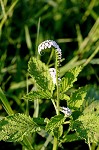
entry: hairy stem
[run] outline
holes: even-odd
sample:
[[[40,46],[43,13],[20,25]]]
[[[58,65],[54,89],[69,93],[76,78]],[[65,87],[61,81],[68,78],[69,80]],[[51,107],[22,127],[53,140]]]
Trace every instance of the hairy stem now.
[[[60,111],[60,106],[59,93],[59,78],[58,80],[59,76],[59,64],[58,59],[58,55],[56,52],[56,59],[55,63],[56,75],[56,79],[57,91],[57,95],[56,108],[56,113],[58,116],[60,112],[59,109]],[[57,150],[58,146],[58,140],[54,135],[53,149],[53,150]]]
[[[55,64],[56,72],[56,78],[57,90],[57,112],[56,112],[58,116],[59,114],[59,103],[60,105],[59,96],[59,79],[58,81],[59,74],[58,61],[58,57],[56,52],[56,60]]]

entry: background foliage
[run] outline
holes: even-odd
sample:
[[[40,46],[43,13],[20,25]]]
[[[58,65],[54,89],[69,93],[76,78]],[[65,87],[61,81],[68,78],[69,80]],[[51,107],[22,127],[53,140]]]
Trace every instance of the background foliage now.
[[[34,83],[32,79],[28,79],[27,68],[28,61],[31,56],[35,56],[38,57],[37,48],[38,44],[43,41],[48,39],[52,39],[56,41],[60,46],[62,50],[62,55],[63,59],[61,68],[60,69],[61,77],[70,69],[76,66],[83,64],[86,66],[80,74],[76,83],[73,90],[86,84],[91,85],[88,91],[87,98],[88,102],[94,99],[99,100],[99,53],[98,54],[99,48],[99,2],[96,0],[86,0],[88,1],[80,0],[55,0],[57,1],[51,0],[1,0],[0,3],[0,86],[4,92],[14,112],[20,112],[22,113],[26,111],[26,102],[22,98],[32,87]],[[47,100],[43,103],[41,100],[40,105],[40,116],[46,117],[50,118],[51,114],[49,112],[50,108],[53,114],[53,109],[51,104],[49,100]],[[0,100],[0,118],[7,115]],[[50,52],[49,52],[41,56],[41,60],[45,63],[47,63]],[[34,105],[31,101],[29,104],[30,115],[32,116],[35,115],[34,110]],[[78,145],[74,143],[74,148],[81,148],[83,144],[78,141]],[[71,148],[71,145],[67,144],[67,148]],[[54,61],[54,57],[51,62],[52,64]]]

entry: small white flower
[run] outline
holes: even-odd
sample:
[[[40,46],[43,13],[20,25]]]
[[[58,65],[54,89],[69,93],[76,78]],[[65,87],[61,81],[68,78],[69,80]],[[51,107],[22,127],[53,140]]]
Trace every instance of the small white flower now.
[[[50,68],[49,71],[52,78],[54,84],[56,84],[56,69],[54,68]],[[62,79],[58,78],[59,81],[62,81],[60,80]]]
[[[40,54],[42,50],[49,48],[54,47],[58,53],[59,57],[60,60],[62,56],[61,48],[60,50],[59,46],[55,41],[51,40],[47,40],[43,42],[38,46],[38,50],[39,54]]]
[[[67,107],[60,107],[60,111],[64,113],[66,116],[70,116],[72,114],[71,110]]]
[[[56,69],[54,68],[50,68],[49,71],[51,76],[53,80],[53,83],[56,84]]]

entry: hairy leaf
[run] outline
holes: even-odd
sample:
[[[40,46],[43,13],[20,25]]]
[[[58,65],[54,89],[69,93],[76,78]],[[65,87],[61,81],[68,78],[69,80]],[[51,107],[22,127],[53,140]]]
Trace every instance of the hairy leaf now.
[[[59,128],[63,123],[64,125],[65,117],[62,115],[57,115],[53,117],[52,117],[46,126],[46,130],[50,133],[51,131],[52,135],[58,127]]]
[[[31,58],[30,59],[28,65],[28,70],[30,75],[36,82],[38,86],[46,92],[46,91],[50,91],[52,93],[54,89],[54,85],[55,86],[52,80],[52,78],[50,74],[47,66],[38,59],[37,59],[33,57]]]
[[[83,88],[80,88],[73,93],[71,94],[70,99],[69,101],[68,99],[68,106],[73,109],[78,110],[83,103],[85,99],[86,95],[86,87],[81,87]]]
[[[85,139],[87,143],[90,142],[94,143],[98,143],[99,145],[99,100],[97,101],[92,102],[85,110],[84,109],[83,115],[79,116],[79,118],[75,121],[74,122],[72,127],[74,128],[72,129],[76,129],[78,136],[79,136],[84,139]]]
[[[73,86],[73,84],[77,79],[77,77],[80,72],[82,68],[81,67],[77,67],[75,68],[74,68],[68,71],[65,75],[66,76],[62,78],[60,88],[60,92],[63,93],[65,92]]]
[[[51,97],[51,93],[48,91],[46,91],[46,92],[42,90],[43,91],[40,90],[38,91],[32,91],[27,94],[23,97],[23,99],[32,101],[36,99],[50,99]]]
[[[40,127],[36,121],[31,118],[30,117],[23,114],[18,114],[20,113],[10,116],[6,117],[2,120],[0,122],[0,141],[2,140],[7,141],[11,141],[13,142],[18,141],[22,141],[25,134],[27,136],[31,133],[38,131],[40,131]]]

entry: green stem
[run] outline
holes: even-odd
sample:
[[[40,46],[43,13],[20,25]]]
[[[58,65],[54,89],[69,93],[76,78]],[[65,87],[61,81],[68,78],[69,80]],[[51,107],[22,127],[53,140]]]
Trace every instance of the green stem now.
[[[36,117],[37,119],[39,112],[39,100],[37,99],[35,100],[34,101],[34,111],[35,109],[33,116],[34,117]]]
[[[54,52],[53,48],[50,55],[50,56],[48,60],[47,64],[48,66],[53,56]]]
[[[88,137],[88,142],[89,150],[91,150],[91,147],[89,138]]]
[[[56,78],[57,90],[57,112],[56,112],[58,116],[59,114],[59,103],[60,105],[59,96],[59,85],[58,76],[59,78],[58,74],[59,74],[58,61],[57,52],[56,55],[56,61],[55,65],[56,71]]]
[[[52,98],[51,100],[55,109],[57,115],[57,108],[54,100]]]
[[[59,93],[59,79],[58,81],[59,74],[59,70],[58,57],[56,52],[55,51],[56,55],[55,67],[56,71],[56,79],[57,91],[57,95],[56,108],[54,104],[54,106],[56,109],[56,113],[58,116],[60,112],[59,109],[60,111],[60,106]],[[54,136],[53,146],[53,150],[57,150],[58,146],[58,141],[57,137]]]
[[[50,144],[48,143],[52,141],[52,137],[53,136],[49,135],[46,140],[42,148],[41,149],[41,150],[45,150],[47,147],[48,144]]]
[[[58,145],[58,141],[56,137],[54,136],[53,149],[53,150],[57,150]]]
[[[92,143],[91,148],[91,150],[96,150],[96,144],[94,143]],[[98,150],[98,149],[97,148],[97,150]]]
[[[29,103],[27,99],[26,104],[26,115],[29,115]],[[29,91],[28,86],[28,76],[28,74],[26,78],[27,78],[26,80],[27,90],[27,95]]]

